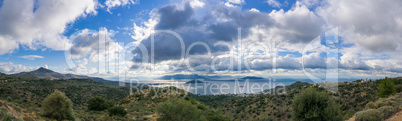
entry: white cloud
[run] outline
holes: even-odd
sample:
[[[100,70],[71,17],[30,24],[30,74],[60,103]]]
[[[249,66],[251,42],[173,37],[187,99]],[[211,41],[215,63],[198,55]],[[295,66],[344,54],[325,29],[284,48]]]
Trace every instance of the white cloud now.
[[[24,66],[20,64],[15,64],[11,62],[0,62],[0,72],[9,74],[14,73],[24,72],[31,71],[37,69],[36,67],[30,67]]]
[[[71,39],[75,39],[74,40],[70,49],[67,54],[70,58],[66,58],[68,63],[69,68],[64,69],[69,73],[90,75],[105,76],[118,76],[117,74],[118,72],[123,73],[125,69],[129,68],[126,62],[124,57],[130,55],[123,51],[125,50],[123,48],[119,43],[112,39],[114,31],[113,30],[109,30],[105,28],[102,28],[98,31],[91,31],[87,29],[81,31]]]
[[[225,6],[230,7],[237,7],[237,6],[245,4],[245,1],[243,0],[226,0],[228,1],[224,3]]]
[[[267,34],[263,35],[270,41],[274,41],[277,43],[284,42],[288,42],[292,44],[299,43],[305,43],[309,42],[318,36],[319,36],[322,31],[322,26],[324,25],[324,21],[312,11],[311,11],[305,6],[297,2],[295,6],[290,10],[286,12],[282,9],[278,11],[274,10],[268,15],[275,21],[275,25],[272,27],[266,28],[264,32]]]
[[[62,35],[65,31],[67,24],[72,23],[80,17],[84,17],[89,14],[96,14],[96,7],[97,1],[91,0],[40,0],[36,1],[32,0],[4,0],[1,8],[0,9],[0,55],[3,54],[12,52],[17,49],[18,49],[19,45],[26,46],[31,49],[37,49],[43,47],[45,47],[56,50],[63,50],[64,46],[67,41],[66,37]],[[34,4],[38,4],[34,10]]]
[[[228,3],[235,4],[244,4],[246,2],[243,0],[227,0]]]
[[[200,8],[204,7],[205,3],[199,0],[194,0],[189,2],[191,3],[190,4],[192,8]]]
[[[330,0],[323,6],[317,8],[317,13],[325,19],[329,27],[333,27],[338,26],[341,30],[341,35],[346,42],[358,44],[370,51],[376,52],[395,51],[401,48],[402,38],[401,34],[402,32],[402,14],[399,13],[402,11],[402,1],[398,0],[379,1],[377,0],[356,0],[352,1],[348,0]]]
[[[280,3],[276,0],[267,0],[267,2],[270,6],[280,8],[282,6],[281,3]]]
[[[248,11],[257,12],[261,12],[259,10],[255,8],[252,8]]]
[[[45,58],[43,56],[35,55],[23,55],[25,56],[21,56],[18,58],[22,58],[30,60],[41,59]]]
[[[108,30],[105,28],[101,28],[99,32],[89,32],[88,28],[82,31],[75,37],[70,50],[69,49],[69,54],[71,54],[71,57],[75,59],[84,57],[89,56],[89,60],[93,61],[91,62],[96,62],[100,60],[104,60],[105,58],[114,59],[116,54],[118,54],[118,51],[122,49],[122,47],[110,37],[113,36],[114,31],[112,30]]]
[[[137,0],[106,0],[105,2],[106,8],[107,6],[107,11],[110,12],[111,12],[110,10],[115,7],[128,5],[132,4],[136,4],[140,2]]]

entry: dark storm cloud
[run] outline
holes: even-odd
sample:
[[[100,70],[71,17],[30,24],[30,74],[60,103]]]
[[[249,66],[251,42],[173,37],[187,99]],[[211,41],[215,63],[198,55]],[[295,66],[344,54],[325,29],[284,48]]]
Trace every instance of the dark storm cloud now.
[[[209,13],[199,19],[193,19],[196,15],[193,9],[189,4],[185,4],[184,9],[180,10],[176,5],[169,5],[158,9],[157,16],[159,21],[154,29],[159,30],[170,30],[175,32],[181,36],[184,42],[185,53],[188,50],[189,46],[198,42],[205,43],[213,55],[218,52],[224,52],[229,50],[229,48],[222,46],[214,46],[214,44],[220,41],[229,42],[236,40],[238,32],[238,28],[241,28],[241,35],[243,39],[250,34],[250,28],[256,26],[267,27],[272,25],[272,19],[270,19],[269,15],[265,13],[245,11],[244,13],[240,8],[229,8],[223,5],[217,5],[211,8],[216,8],[207,12]],[[182,47],[178,38],[171,34],[167,33],[156,33],[154,39],[155,51],[155,62],[158,62],[166,60],[179,60],[182,56]],[[140,43],[149,51],[148,55],[142,55],[142,51],[138,48],[132,51],[135,56],[132,61],[138,62],[142,62],[144,58],[150,57],[151,52],[152,38],[151,35]],[[202,45],[197,45],[190,49],[190,54],[204,54],[209,51]],[[224,21],[219,21],[219,19],[227,19]]]
[[[155,29],[159,30],[162,29],[175,29],[181,26],[186,24],[191,21],[192,16],[194,15],[194,11],[193,10],[189,4],[186,4],[184,8],[184,10],[179,10],[176,5],[171,5],[160,8],[158,11],[160,22],[156,25]]]

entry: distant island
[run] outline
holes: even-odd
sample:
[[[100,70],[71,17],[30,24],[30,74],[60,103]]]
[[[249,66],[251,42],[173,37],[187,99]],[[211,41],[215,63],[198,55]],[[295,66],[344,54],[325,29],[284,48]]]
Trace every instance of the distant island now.
[[[194,79],[185,83],[188,84],[199,83],[203,83],[205,82],[198,80]]]
[[[263,79],[265,78],[253,76],[247,76],[240,79]]]
[[[159,78],[160,79],[166,80],[175,79],[208,79],[207,77],[195,74],[186,75],[184,74],[177,74],[175,75],[166,75]]]

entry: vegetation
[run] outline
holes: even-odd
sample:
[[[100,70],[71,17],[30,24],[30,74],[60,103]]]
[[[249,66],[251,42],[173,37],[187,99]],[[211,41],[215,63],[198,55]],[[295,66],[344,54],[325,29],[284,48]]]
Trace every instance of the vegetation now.
[[[381,112],[379,110],[375,109],[370,109],[363,111],[357,114],[356,117],[356,121],[380,121],[382,118]]]
[[[335,104],[336,103],[331,102],[330,98],[328,94],[324,92],[319,92],[314,88],[307,88],[298,95],[295,96],[293,100],[292,107],[292,115],[295,121],[296,120],[304,121],[309,120],[332,120],[337,121],[342,119],[340,116],[340,112],[339,105]]]
[[[98,96],[97,96],[95,97],[94,97],[88,100],[87,104],[88,110],[102,111],[107,109],[113,106],[114,105],[113,102],[107,100],[102,97]]]
[[[109,116],[118,116],[122,117],[126,116],[127,112],[124,108],[123,106],[115,106],[109,109]]]
[[[53,93],[46,97],[42,103],[43,112],[43,116],[53,119],[59,120],[74,120],[73,108],[72,107],[72,102],[64,93],[59,91],[60,90],[55,90]]]
[[[351,82],[346,82],[332,83],[336,84],[336,88],[331,88],[334,90],[326,90],[329,88],[322,88],[324,85],[320,83],[317,85],[307,83],[297,82],[286,87],[286,94],[282,94],[280,93],[274,94],[242,95],[237,95],[233,94],[227,95],[197,95],[189,94],[189,96],[199,101],[207,106],[211,107],[217,111],[221,112],[224,116],[231,117],[235,120],[291,120],[292,116],[290,112],[292,112],[291,103],[292,105],[293,98],[306,88],[315,87],[319,91],[328,93],[331,101],[340,104],[341,113],[344,120],[351,118],[357,112],[363,110],[368,102],[375,102],[379,97],[375,94],[378,92],[380,83],[379,81],[366,81],[358,80]],[[397,85],[402,85],[402,78],[392,78],[392,81]],[[327,85],[331,85],[329,82]],[[375,103],[379,106],[380,104]]]
[[[380,81],[381,85],[380,83],[380,90],[378,94],[376,94],[380,97],[385,98],[396,93],[396,90],[394,82],[389,78],[386,77],[385,79],[381,80]]]
[[[202,111],[198,109],[196,105],[194,105],[190,102],[182,99],[174,98],[158,104],[156,108],[157,113],[160,114],[160,118],[157,120],[170,121],[178,121],[197,120],[205,120],[205,118],[202,114]]]
[[[387,98],[381,98],[379,99],[375,102],[371,102],[367,103],[367,106],[371,107],[367,109],[356,113],[356,120],[359,121],[376,121],[386,119],[390,117],[396,113],[401,110],[402,104],[399,102],[402,102],[402,93],[398,93],[396,94]]]
[[[327,106],[319,114],[324,116],[329,117],[342,115],[344,120],[348,119],[356,114],[357,118],[363,118],[367,117],[364,112],[371,109],[382,112],[374,117],[379,117],[383,120],[388,118],[401,110],[402,97],[400,93],[392,94],[386,98],[381,98],[375,94],[380,93],[382,79],[375,81],[365,81],[359,80],[351,82],[309,84],[307,83],[297,82],[280,90],[267,90],[263,92],[273,92],[273,94],[255,94],[239,95],[235,94],[219,95],[200,95],[188,94],[183,90],[173,87],[156,88],[147,86],[141,90],[135,90],[130,96],[128,93],[129,87],[122,87],[100,83],[87,79],[57,79],[53,80],[36,78],[34,79],[13,77],[8,75],[0,75],[0,79],[7,79],[9,82],[0,84],[0,102],[6,102],[6,108],[4,104],[0,104],[0,108],[6,109],[3,114],[9,116],[0,116],[0,120],[51,120],[41,113],[44,106],[42,102],[50,92],[57,89],[66,94],[64,95],[71,99],[73,111],[77,120],[108,120],[112,121],[119,120],[162,120],[162,114],[158,113],[158,106],[173,100],[180,100],[186,102],[191,105],[191,109],[199,113],[199,120],[217,121],[236,120],[288,120],[295,119],[295,116],[290,113],[295,111],[292,107],[295,102],[296,97],[309,88],[313,88],[318,93],[326,94],[325,98]],[[387,78],[393,82],[397,93],[402,83],[402,78]],[[92,103],[104,108],[100,109],[90,110]],[[326,120],[338,120],[338,118],[324,119]],[[330,85],[336,85],[335,89]],[[112,104],[109,102],[118,102]]]
[[[40,107],[40,103],[42,102],[44,98],[56,89],[61,91],[65,93],[69,97],[73,103],[73,107],[86,107],[88,101],[91,97],[100,96],[112,101],[119,102],[125,97],[129,95],[129,87],[121,87],[114,85],[110,85],[97,82],[87,79],[70,79],[66,80],[62,79],[58,80],[38,79],[20,79],[14,77],[13,79],[9,79],[9,84],[0,86],[0,97],[11,97],[12,101],[17,101],[25,107],[31,107],[36,108]]]
[[[369,109],[377,109],[378,107],[378,105],[377,104],[373,102],[370,102],[366,104],[366,108]]]

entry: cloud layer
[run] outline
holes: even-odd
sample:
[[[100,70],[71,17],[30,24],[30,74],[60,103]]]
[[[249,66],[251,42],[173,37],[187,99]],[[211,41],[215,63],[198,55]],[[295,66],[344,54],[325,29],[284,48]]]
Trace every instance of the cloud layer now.
[[[400,45],[401,41],[401,16],[397,11],[402,11],[398,6],[402,3],[398,1],[380,2],[373,0],[368,2],[338,1],[327,1],[303,0],[294,4],[290,10],[274,10],[268,13],[253,9],[247,10],[240,8],[245,2],[232,1],[218,2],[203,1],[203,6],[192,7],[192,2],[179,4],[173,4],[154,9],[150,14],[150,19],[141,26],[134,25],[133,37],[142,48],[138,48],[131,52],[135,55],[132,60],[136,63],[144,62],[149,63],[151,59],[151,48],[154,43],[154,58],[157,66],[167,66],[177,72],[196,70],[204,70],[208,73],[215,73],[221,70],[227,70],[231,65],[247,61],[249,65],[241,64],[237,66],[231,67],[232,70],[262,71],[269,70],[273,68],[291,70],[301,70],[303,63],[305,68],[312,69],[327,69],[327,63],[337,63],[339,68],[343,70],[370,71],[374,73],[381,72],[399,73],[402,68],[396,63],[401,63],[396,55],[401,53]],[[312,51],[308,53],[303,53],[303,48],[315,39],[324,40],[332,35],[319,36],[326,31],[339,26],[339,41],[335,41],[339,50],[339,58],[325,57],[325,50],[332,47],[326,47]],[[230,58],[237,58],[231,54],[239,54],[238,50],[260,53],[271,52],[275,47],[278,52],[290,54],[279,55],[275,53],[271,55],[265,54],[258,56],[245,55],[241,60],[234,59],[233,63],[229,63]],[[242,44],[247,45],[255,43],[266,46],[268,50],[254,49],[238,46],[238,40],[239,34],[242,39]],[[211,51],[211,56],[194,59],[183,55],[183,50],[191,55],[201,55]],[[170,33],[156,32],[153,38],[148,30],[168,30],[179,35],[183,42],[174,35]],[[280,2],[269,0],[269,4],[276,7],[280,7]],[[189,61],[187,66],[174,66],[181,62]],[[220,41],[233,46],[216,46]],[[382,58],[377,58],[388,54],[386,61]],[[393,67],[389,66],[385,62],[397,65]],[[238,28],[241,28],[241,34],[238,33]],[[302,54],[297,56],[289,53]],[[136,70],[139,66],[134,65]],[[144,54],[145,49],[148,53]]]

